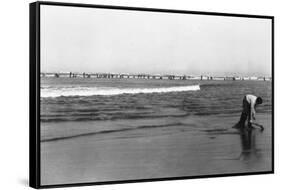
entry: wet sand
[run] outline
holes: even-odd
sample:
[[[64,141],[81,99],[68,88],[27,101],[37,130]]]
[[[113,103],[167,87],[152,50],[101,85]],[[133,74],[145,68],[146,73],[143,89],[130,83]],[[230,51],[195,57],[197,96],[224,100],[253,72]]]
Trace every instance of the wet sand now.
[[[41,142],[41,181],[42,185],[55,184],[64,184],[94,182],[157,178],[219,174],[225,174],[264,171],[270,171],[272,166],[271,159],[271,114],[257,114],[257,122],[266,127],[262,133],[259,129],[254,129],[250,131],[235,129],[231,127],[240,119],[238,115],[225,117],[221,116],[214,116],[188,117],[185,125],[178,127],[176,131],[168,127],[160,128],[153,128],[134,130],[123,132],[118,132],[109,134],[81,136],[61,140]]]

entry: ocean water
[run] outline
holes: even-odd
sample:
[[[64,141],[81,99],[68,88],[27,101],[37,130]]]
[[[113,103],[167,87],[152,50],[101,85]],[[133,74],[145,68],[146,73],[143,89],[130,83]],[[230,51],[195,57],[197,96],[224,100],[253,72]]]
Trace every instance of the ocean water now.
[[[258,113],[271,114],[272,107],[271,100],[271,81],[208,81],[174,80],[121,79],[67,78],[41,78],[41,103],[40,107],[41,113],[41,141],[45,142],[88,135],[107,135],[117,133],[121,133],[126,136],[134,130],[145,131],[152,129],[157,130],[160,134],[166,131],[173,132],[179,129],[183,130],[192,127],[196,129],[197,125],[193,118],[199,119],[208,117],[224,119],[235,116],[238,121],[242,106],[242,99],[247,94],[253,94],[263,97],[263,104],[258,107]]]

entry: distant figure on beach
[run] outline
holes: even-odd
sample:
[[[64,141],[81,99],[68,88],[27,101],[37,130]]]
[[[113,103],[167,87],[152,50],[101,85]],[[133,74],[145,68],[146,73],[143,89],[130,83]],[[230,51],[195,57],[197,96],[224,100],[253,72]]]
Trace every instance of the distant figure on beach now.
[[[254,124],[255,125],[261,128],[262,131],[264,129],[263,126],[257,123],[254,123],[253,120],[255,120],[256,112],[256,106],[262,104],[263,101],[261,97],[258,97],[253,95],[247,94],[249,95],[244,96],[243,100],[243,104],[242,105],[243,109],[241,114],[240,121],[234,126],[237,128],[244,128],[246,120],[247,120],[247,124],[248,128],[252,128]]]

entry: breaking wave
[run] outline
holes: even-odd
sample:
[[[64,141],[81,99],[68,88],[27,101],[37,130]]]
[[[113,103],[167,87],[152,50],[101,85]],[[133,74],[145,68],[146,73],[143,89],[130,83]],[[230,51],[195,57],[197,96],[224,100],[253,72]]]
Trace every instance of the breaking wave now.
[[[172,87],[150,88],[123,88],[101,87],[59,87],[53,88],[55,87],[41,87],[41,97],[44,98],[52,97],[69,96],[92,96],[96,95],[109,96],[124,94],[128,94],[149,93],[163,93],[174,92],[191,91],[195,91],[200,90],[200,85],[192,85],[188,86],[176,86]]]

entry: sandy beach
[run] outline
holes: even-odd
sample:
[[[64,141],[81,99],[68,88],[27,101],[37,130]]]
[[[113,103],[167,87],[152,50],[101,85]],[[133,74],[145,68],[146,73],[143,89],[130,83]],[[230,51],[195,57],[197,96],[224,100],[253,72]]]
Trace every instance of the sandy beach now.
[[[217,116],[195,117],[186,119],[185,125],[179,126],[176,131],[168,127],[162,127],[160,130],[156,128],[148,128],[144,130],[135,130],[123,132],[115,132],[96,135],[83,135],[71,138],[51,141],[41,142],[41,181],[43,185],[54,184],[66,184],[88,182],[117,181],[120,180],[141,179],[204,175],[215,174],[242,173],[246,172],[267,171],[271,170],[271,114],[257,114],[258,122],[264,126],[265,130],[262,132],[258,129],[254,129],[249,132],[235,129],[232,127],[238,119],[239,115],[224,117]],[[191,124],[196,122],[196,126]]]

